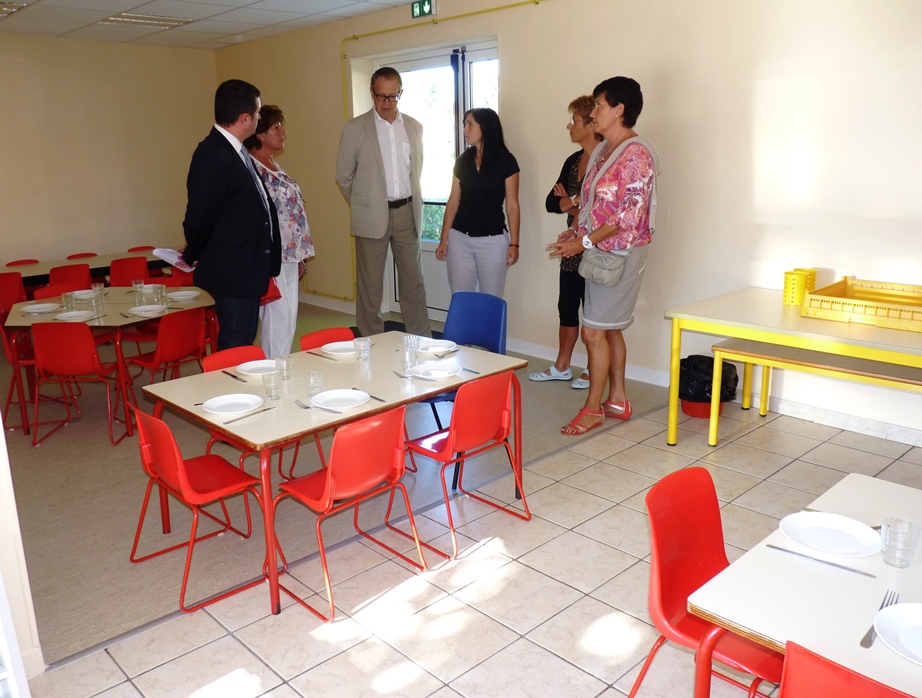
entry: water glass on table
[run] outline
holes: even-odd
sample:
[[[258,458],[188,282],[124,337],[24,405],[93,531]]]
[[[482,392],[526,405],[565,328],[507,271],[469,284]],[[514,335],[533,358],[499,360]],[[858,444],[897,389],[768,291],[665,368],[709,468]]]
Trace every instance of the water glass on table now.
[[[354,340],[354,346],[356,358],[360,360],[366,360],[369,358],[370,350],[370,338],[366,337],[359,337]]]
[[[420,344],[420,337],[417,335],[408,335],[403,336],[403,347],[406,349],[411,349],[418,352]]]
[[[282,380],[288,380],[292,378],[293,360],[292,355],[281,355],[276,357],[275,362],[277,371],[280,373]]]
[[[321,372],[317,371],[310,371],[306,374],[305,381],[305,390],[308,398],[312,398],[323,391],[323,377]]]
[[[898,568],[908,568],[919,545],[922,526],[907,519],[888,517],[882,522],[881,533],[881,540],[883,548],[883,557],[885,564]]]
[[[404,346],[401,350],[400,354],[402,362],[401,367],[401,372],[407,374],[416,366],[418,357],[418,350],[415,348]]]
[[[281,399],[282,379],[279,371],[273,371],[263,374],[262,378],[263,382],[263,386],[266,392],[267,398],[269,401]]]
[[[61,295],[61,301],[65,311],[71,311],[75,310],[75,305],[76,301],[74,292],[63,292]]]
[[[100,298],[104,296],[105,292],[105,284],[101,282],[93,282],[91,287],[94,293],[94,297]]]
[[[132,282],[133,297],[133,301],[134,305],[143,305],[143,295],[144,279],[134,279]]]
[[[153,284],[152,287],[153,303],[161,305],[164,304],[165,296],[165,286],[161,284]]]

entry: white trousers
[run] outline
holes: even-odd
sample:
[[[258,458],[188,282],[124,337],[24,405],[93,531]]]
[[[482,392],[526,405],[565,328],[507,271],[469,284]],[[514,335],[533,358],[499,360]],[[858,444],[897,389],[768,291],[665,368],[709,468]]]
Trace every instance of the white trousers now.
[[[276,279],[282,298],[260,307],[260,344],[264,350],[267,358],[273,359],[280,355],[291,354],[296,326],[298,310],[298,262],[282,263],[280,274]]]
[[[446,258],[449,286],[452,294],[461,291],[477,291],[503,297],[507,271],[506,260],[509,244],[508,233],[482,237],[471,237],[453,228],[449,230],[448,248]]]

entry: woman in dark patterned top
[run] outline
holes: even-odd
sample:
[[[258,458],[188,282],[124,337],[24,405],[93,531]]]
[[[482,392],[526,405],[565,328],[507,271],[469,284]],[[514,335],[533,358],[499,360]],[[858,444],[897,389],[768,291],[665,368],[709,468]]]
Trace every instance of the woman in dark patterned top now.
[[[498,115],[492,109],[478,108],[466,112],[464,120],[464,135],[469,147],[456,161],[450,196],[444,215],[440,243],[436,251],[436,258],[447,261],[448,280],[452,294],[461,291],[479,291],[503,297],[507,268],[518,262],[520,215],[518,194],[519,184],[519,168],[516,160],[504,143],[502,128]]]
[[[593,131],[591,113],[595,103],[591,96],[580,96],[567,106],[572,118],[567,126],[571,142],[579,144],[582,148],[566,158],[556,183],[546,198],[546,210],[551,213],[566,213],[568,226],[572,226],[575,215],[578,214],[579,194],[590,154],[603,137]],[[544,371],[533,373],[528,377],[533,381],[565,380],[570,382],[573,389],[589,388],[589,378],[587,370],[574,379],[570,364],[572,353],[578,339],[580,321],[579,312],[584,296],[585,282],[578,269],[582,254],[560,259],[558,310],[560,323],[559,332],[559,349],[555,363]]]

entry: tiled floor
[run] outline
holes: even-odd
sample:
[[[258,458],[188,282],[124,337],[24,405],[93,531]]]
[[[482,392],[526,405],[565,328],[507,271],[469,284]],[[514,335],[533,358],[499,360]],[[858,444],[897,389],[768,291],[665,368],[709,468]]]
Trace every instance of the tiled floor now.
[[[685,420],[676,447],[665,445],[665,410],[620,424],[528,466],[525,484],[534,519],[526,523],[467,499],[454,502],[463,550],[458,560],[417,575],[361,542],[350,542],[330,555],[338,617],[326,625],[289,600],[279,616],[268,616],[266,588],[258,587],[190,615],[183,615],[31,680],[33,698],[297,698],[301,696],[604,696],[626,695],[656,635],[646,611],[648,527],[643,501],[647,488],[668,473],[695,463],[711,470],[722,505],[725,536],[731,561],[777,527],[779,518],[804,506],[848,472],[860,472],[922,488],[922,449],[776,415],[762,418],[732,406],[721,420],[721,446],[706,446],[706,420]],[[640,696],[691,696],[693,653],[667,644],[657,657],[643,685]],[[289,583],[321,605],[322,574],[317,559],[294,566]],[[436,508],[417,518],[424,537],[445,545],[444,510]],[[509,498],[511,476],[483,488],[492,495]],[[711,695],[721,698],[745,694],[717,680]]]

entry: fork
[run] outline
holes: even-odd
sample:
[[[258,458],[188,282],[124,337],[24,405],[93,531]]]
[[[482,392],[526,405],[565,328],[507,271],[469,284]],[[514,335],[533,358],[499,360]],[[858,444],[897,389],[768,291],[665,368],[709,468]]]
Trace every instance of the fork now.
[[[417,379],[431,382],[435,382],[435,379],[418,376],[413,376],[402,374],[394,369],[393,373],[397,376],[404,379]]]
[[[888,590],[885,595],[881,603],[879,610],[881,610],[897,603],[899,599],[900,594],[892,590]],[[860,642],[860,646],[864,648],[870,648],[876,638],[876,633],[873,621],[871,626]]]
[[[296,404],[304,409],[310,410],[310,409],[314,408],[335,414],[343,414],[339,411],[328,408],[322,407],[318,405],[311,406],[307,405],[299,400],[295,399]]]
[[[460,350],[456,349],[452,349],[439,354],[434,354],[432,355],[436,358],[441,359],[451,354],[456,353]]]

